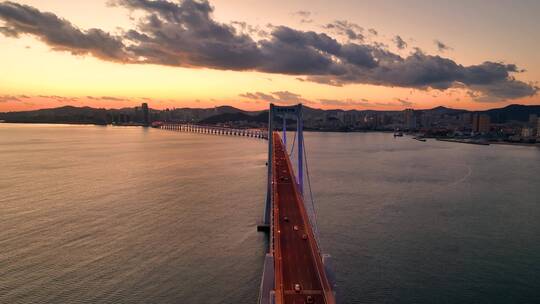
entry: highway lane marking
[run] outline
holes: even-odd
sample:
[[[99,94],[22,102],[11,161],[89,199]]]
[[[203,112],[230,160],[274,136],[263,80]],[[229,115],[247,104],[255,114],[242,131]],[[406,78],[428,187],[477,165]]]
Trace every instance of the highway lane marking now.
[[[297,294],[304,295],[321,295],[323,294],[322,290],[302,290],[299,292],[297,292],[293,290],[284,290],[284,294],[287,295],[299,295]]]

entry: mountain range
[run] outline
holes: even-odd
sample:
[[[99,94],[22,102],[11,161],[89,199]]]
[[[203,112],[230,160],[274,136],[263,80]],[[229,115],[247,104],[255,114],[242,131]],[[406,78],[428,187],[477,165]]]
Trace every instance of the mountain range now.
[[[0,120],[13,123],[65,123],[88,124],[104,124],[114,122],[120,115],[124,119],[135,121],[141,114],[140,108],[105,109],[101,108],[65,106],[64,107],[16,112],[0,112]],[[162,110],[150,109],[150,116],[152,120],[184,121],[210,124],[240,121],[259,123],[267,122],[267,111],[247,111],[229,106],[221,106],[212,108],[183,108]],[[457,115],[465,113],[481,113],[489,115],[493,123],[502,123],[510,121],[528,121],[529,115],[534,114],[540,115],[540,105],[510,105],[505,107],[481,111],[471,111],[460,109],[453,109],[440,106],[435,108],[416,111],[434,115]],[[334,109],[326,110],[304,107],[304,116],[305,120],[323,118],[327,116],[336,116],[340,113],[377,114],[398,115],[401,111],[350,110]]]

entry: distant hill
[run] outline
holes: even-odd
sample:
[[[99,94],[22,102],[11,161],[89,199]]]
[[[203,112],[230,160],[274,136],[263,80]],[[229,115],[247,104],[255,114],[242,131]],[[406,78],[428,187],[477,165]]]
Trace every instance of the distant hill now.
[[[108,111],[104,109],[99,109],[88,107],[84,107],[64,106],[64,107],[49,109],[44,109],[32,111],[12,112],[0,113],[0,119],[7,122],[18,123],[70,123],[93,124],[102,124],[107,123],[107,117]]]
[[[488,110],[481,112],[489,115],[493,123],[502,123],[512,121],[529,121],[529,114],[536,114],[540,116],[540,105],[524,106],[526,105],[510,105],[503,108]]]
[[[454,109],[441,106],[436,107],[431,109],[421,110],[424,112],[432,114],[441,115],[455,115],[468,112],[467,110],[459,109]]]
[[[200,123],[205,124],[214,124],[219,123],[236,122],[241,121],[263,123],[268,122],[268,112],[264,111],[259,114],[255,115],[250,115],[242,112],[234,113],[225,113],[212,116],[207,118],[200,121]]]
[[[136,121],[143,119],[140,109],[133,108],[111,109],[102,109],[87,107],[82,107],[66,106],[57,108],[45,109],[31,111],[11,112],[0,113],[0,120],[15,123],[50,123],[103,124],[110,123],[116,118],[121,115],[123,120]],[[249,113],[248,112],[229,106],[223,106],[212,108],[185,108],[169,110],[150,110],[152,120],[160,120],[189,121],[198,122],[212,116],[224,114]]]
[[[16,123],[72,123],[101,124],[110,123],[120,116],[131,121],[138,121],[142,115],[139,108],[107,109],[84,107],[65,106],[57,108],[29,111],[0,113],[0,120]],[[198,122],[207,124],[235,122],[267,123],[268,111],[247,111],[229,106],[222,106],[211,108],[184,108],[168,110],[150,110],[151,120]],[[510,121],[528,121],[530,113],[540,115],[540,105],[527,106],[523,105],[510,105],[506,107],[476,112],[489,114],[493,123],[502,123]],[[341,113],[376,114],[374,113],[400,115],[400,111],[350,110],[343,110],[339,109],[329,110],[316,109],[304,106],[304,120],[322,120],[334,117]],[[440,115],[457,115],[471,111],[441,107],[419,111]]]
[[[219,106],[221,107],[209,108],[184,108],[174,109],[170,111],[171,116],[173,119],[177,119],[185,121],[194,121],[198,122],[213,116],[224,114],[234,114],[241,113],[246,114],[250,112],[242,110],[229,106]]]

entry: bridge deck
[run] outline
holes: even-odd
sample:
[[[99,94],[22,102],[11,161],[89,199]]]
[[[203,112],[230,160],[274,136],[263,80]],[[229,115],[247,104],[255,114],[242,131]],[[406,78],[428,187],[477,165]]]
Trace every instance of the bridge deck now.
[[[274,132],[273,141],[273,172],[274,182],[273,186],[274,200],[274,223],[273,228],[275,244],[274,250],[275,262],[275,279],[276,303],[281,304],[297,303],[305,304],[308,295],[312,297],[315,303],[323,303],[334,304],[335,300],[326,276],[315,238],[301,197],[297,188],[290,161],[279,135]],[[300,292],[295,291],[294,284],[299,284],[301,288]]]

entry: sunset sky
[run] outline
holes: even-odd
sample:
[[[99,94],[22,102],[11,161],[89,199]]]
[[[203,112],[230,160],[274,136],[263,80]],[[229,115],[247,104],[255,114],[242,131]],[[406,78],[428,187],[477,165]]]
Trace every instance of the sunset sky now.
[[[408,108],[428,108],[441,105],[455,108],[476,109],[494,108],[512,104],[540,104],[537,92],[540,78],[540,1],[465,0],[461,1],[410,0],[380,1],[340,0],[280,0],[266,1],[244,0],[181,1],[121,0],[86,1],[48,0],[0,1],[0,111],[26,110],[67,105],[102,107],[131,107],[147,101],[152,108],[207,107],[230,105],[245,109],[264,109],[269,102],[283,104],[304,103],[310,107],[327,108],[397,110]]]

